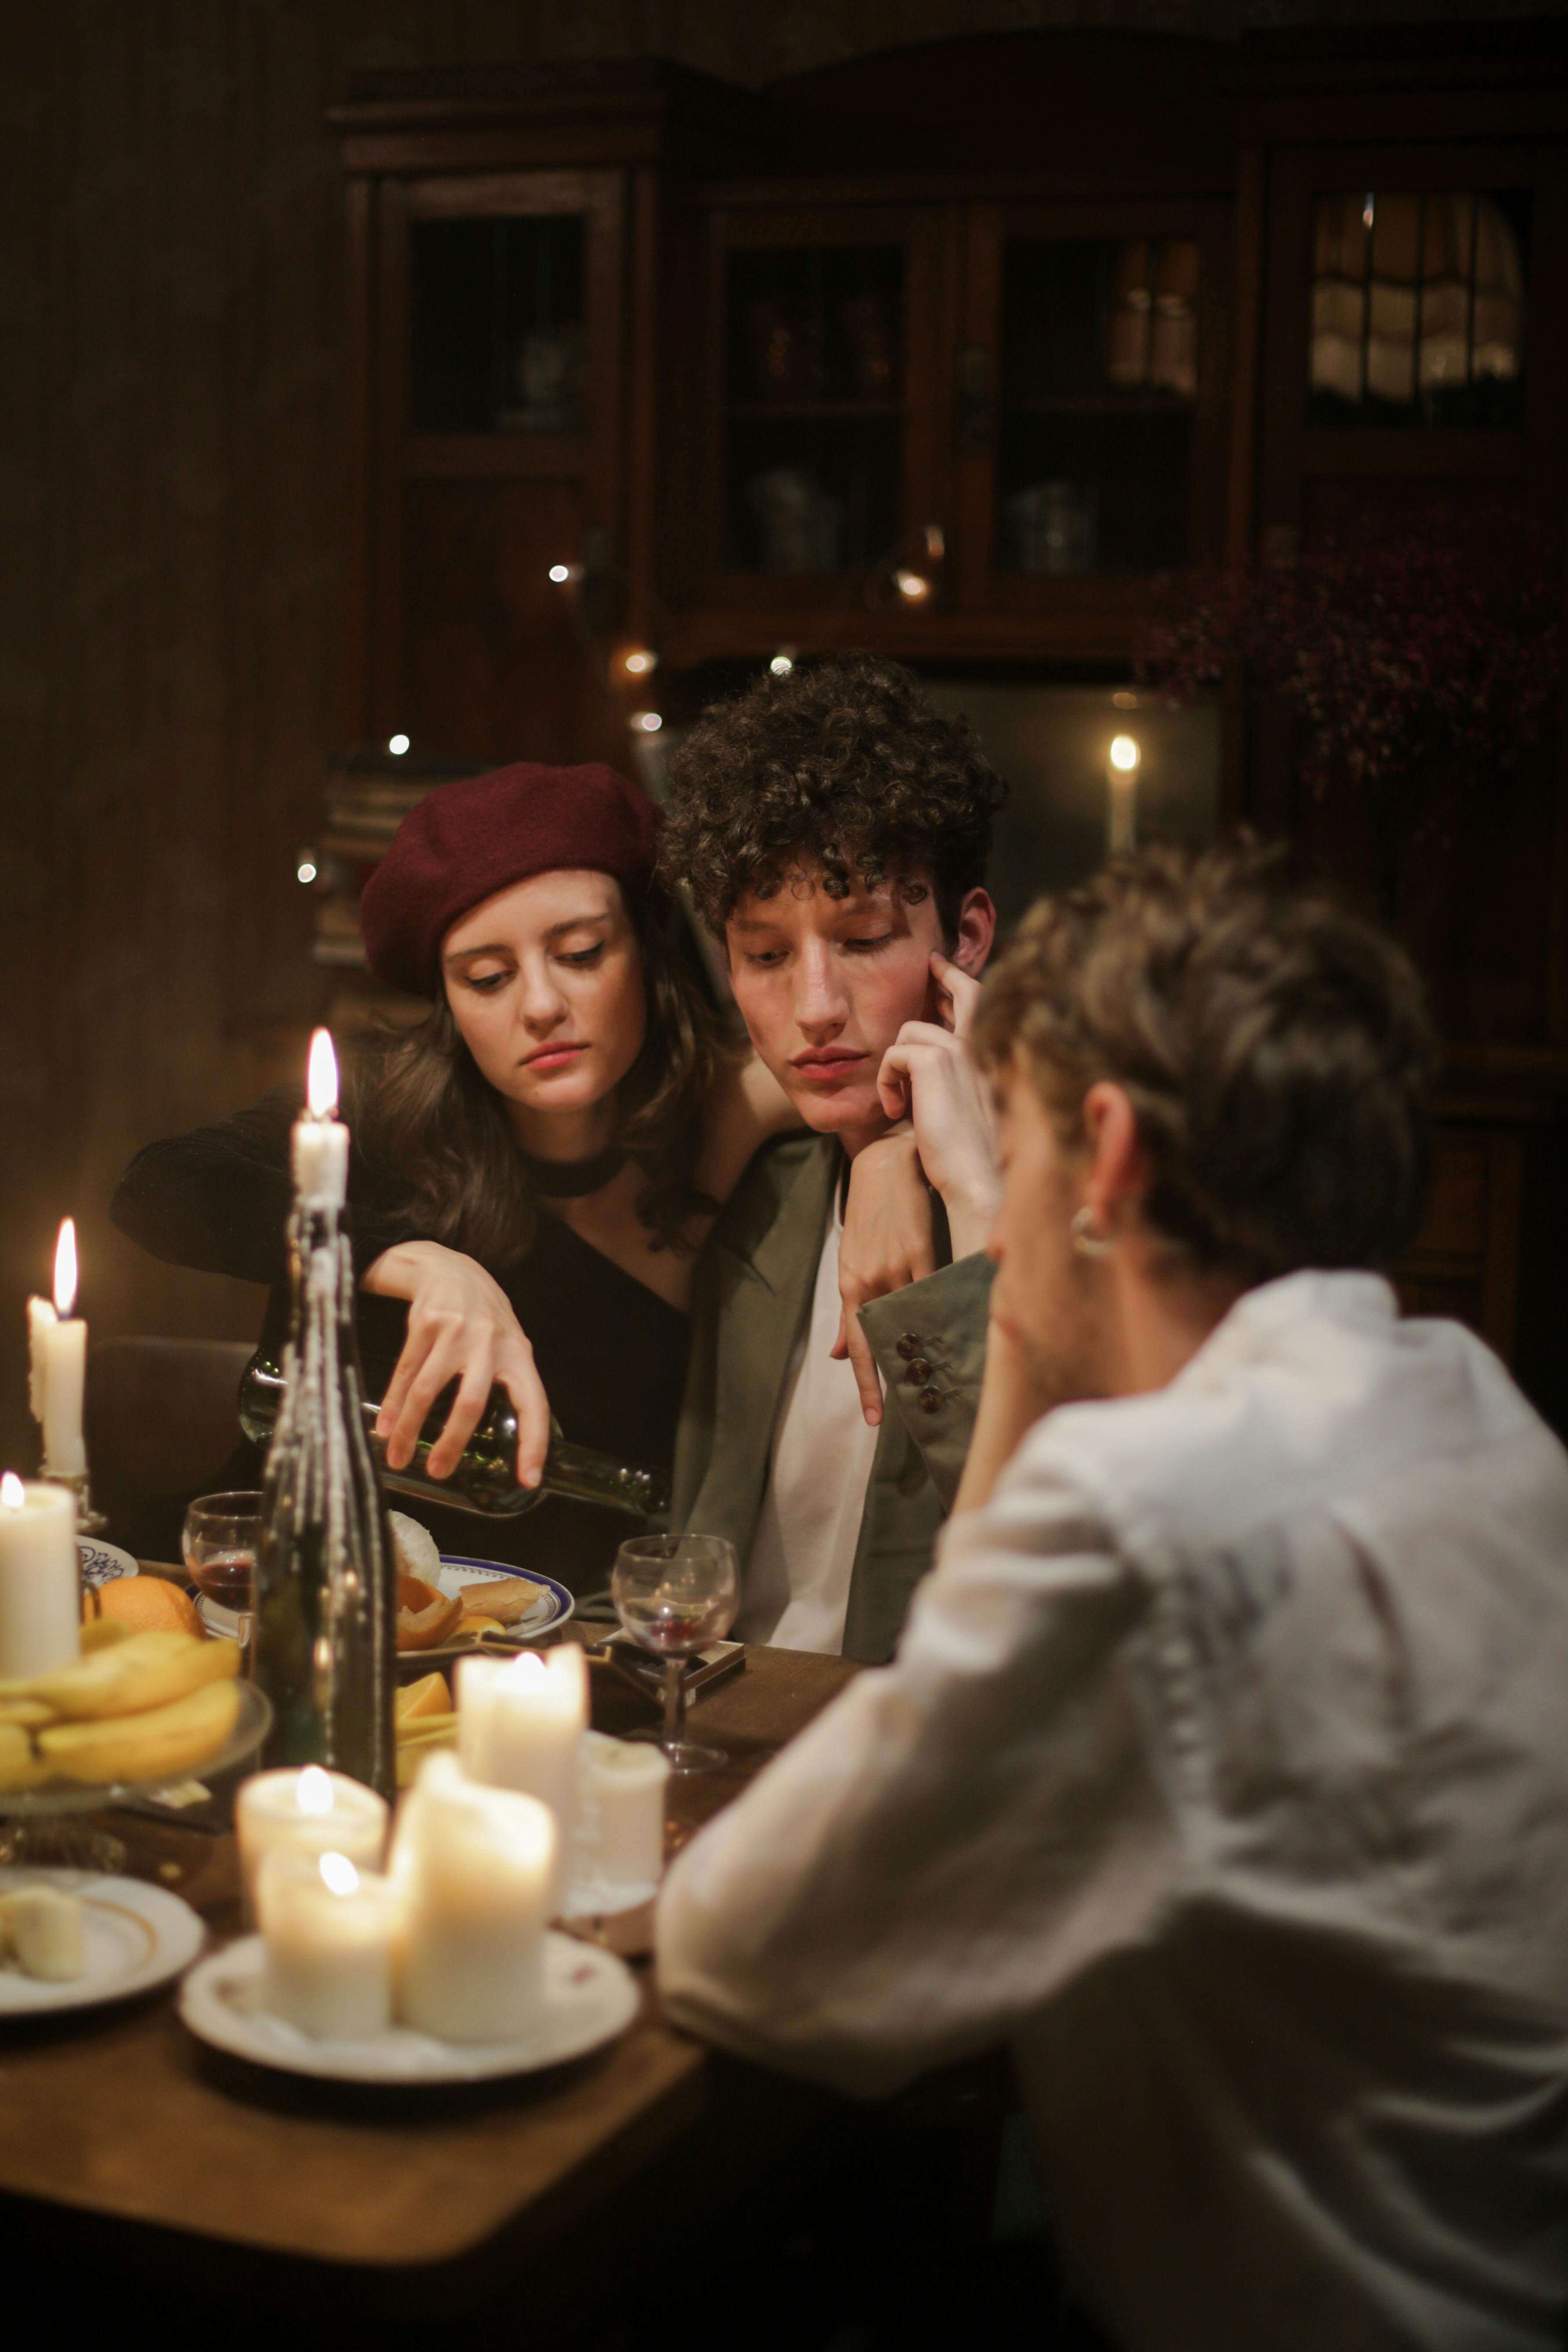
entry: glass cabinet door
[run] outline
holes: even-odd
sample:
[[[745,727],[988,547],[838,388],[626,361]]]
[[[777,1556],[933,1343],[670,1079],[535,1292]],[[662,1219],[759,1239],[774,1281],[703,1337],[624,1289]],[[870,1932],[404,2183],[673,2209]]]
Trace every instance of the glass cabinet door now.
[[[726,268],[723,562],[728,572],[839,572],[875,562],[900,535],[905,280],[903,248],[893,245],[767,248],[730,253]]]
[[[582,214],[415,218],[409,227],[409,425],[415,433],[513,432],[578,435],[583,429],[585,225]]]
[[[718,406],[709,542],[725,601],[800,616],[802,628],[832,610],[846,578],[886,567],[935,514],[932,456],[936,436],[928,394],[932,373],[932,265],[930,225],[918,214],[805,209],[721,212],[715,225],[714,278]]]
[[[1189,238],[1129,237],[1079,242],[1009,239],[1005,251],[995,523],[995,568],[1005,573],[1147,573],[1180,566],[1189,556],[1194,412],[1198,380],[1199,247]]]

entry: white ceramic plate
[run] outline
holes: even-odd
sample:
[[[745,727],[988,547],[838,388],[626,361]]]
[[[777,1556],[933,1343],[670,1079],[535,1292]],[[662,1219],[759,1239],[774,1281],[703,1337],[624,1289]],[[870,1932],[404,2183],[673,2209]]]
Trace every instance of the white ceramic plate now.
[[[561,1906],[561,1916],[573,1920],[613,1916],[653,1901],[658,1890],[655,1882],[623,1883],[595,1878],[574,1881]]]
[[[0,1893],[42,1882],[81,1895],[84,1907],[84,1975],[59,1984],[26,1977],[11,1966],[0,1967],[0,2018],[31,2015],[116,2000],[148,1990],[180,1973],[197,1955],[205,1939],[204,1925],[189,1905],[167,1890],[136,1880],[64,1868],[0,1867]]]
[[[82,1584],[95,1588],[122,1578],[135,1578],[140,1574],[136,1559],[121,1549],[89,1538],[78,1536],[78,1548],[81,1562]]]
[[[398,2084],[467,2082],[532,2072],[577,2057],[617,2036],[631,2023],[638,2010],[637,1986],[622,1962],[607,1952],[550,1930],[545,1948],[545,2001],[535,2031],[509,2042],[464,2044],[443,2042],[402,2026],[363,2041],[316,2041],[301,2033],[266,2008],[264,1986],[265,1947],[260,1937],[248,1937],[205,1959],[187,1977],[179,1996],[182,2017],[194,2034],[222,2050],[274,2069],[334,2080]]]

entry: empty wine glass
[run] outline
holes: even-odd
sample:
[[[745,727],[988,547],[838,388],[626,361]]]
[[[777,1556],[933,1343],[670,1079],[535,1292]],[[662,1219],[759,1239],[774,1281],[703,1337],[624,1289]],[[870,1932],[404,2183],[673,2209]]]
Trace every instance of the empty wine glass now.
[[[261,1496],[258,1492],[233,1491],[197,1497],[187,1507],[182,1535],[183,1553],[187,1571],[207,1601],[237,1618],[235,1633],[243,1652],[247,1651],[252,1625],[253,1581],[260,1525]],[[208,1618],[210,1630],[226,1633],[230,1628]]]
[[[711,1769],[726,1760],[721,1751],[685,1739],[686,1693],[683,1661],[728,1632],[739,1605],[739,1582],[735,1551],[728,1539],[700,1535],[656,1535],[634,1538],[620,1546],[610,1590],[622,1625],[639,1645],[663,1660],[665,1669],[663,1750],[676,1773]]]

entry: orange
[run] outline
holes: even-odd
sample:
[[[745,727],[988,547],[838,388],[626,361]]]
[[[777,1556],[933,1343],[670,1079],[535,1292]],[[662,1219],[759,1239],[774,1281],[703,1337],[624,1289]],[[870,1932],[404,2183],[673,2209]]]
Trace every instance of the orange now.
[[[125,1623],[137,1632],[175,1630],[205,1638],[205,1629],[194,1602],[181,1588],[163,1579],[148,1576],[111,1580],[97,1590],[95,1609],[92,1595],[84,1596],[83,1613]]]

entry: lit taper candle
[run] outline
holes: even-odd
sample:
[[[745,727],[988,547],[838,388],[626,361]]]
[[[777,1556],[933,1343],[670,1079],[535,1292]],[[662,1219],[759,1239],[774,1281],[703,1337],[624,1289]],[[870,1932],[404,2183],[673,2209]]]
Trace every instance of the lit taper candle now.
[[[345,1198],[350,1137],[348,1127],[336,1118],[340,1080],[331,1033],[321,1027],[312,1034],[307,1074],[307,1110],[293,1127],[291,1163],[296,1191],[301,1202],[341,1207]]]
[[[74,1222],[68,1217],[60,1223],[55,1260],[53,1302],[36,1296],[28,1300],[31,1411],[43,1431],[43,1464],[47,1476],[79,1478],[88,1468],[82,1423],[87,1328],[84,1320],[72,1315],[79,1281]]]

